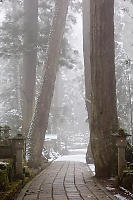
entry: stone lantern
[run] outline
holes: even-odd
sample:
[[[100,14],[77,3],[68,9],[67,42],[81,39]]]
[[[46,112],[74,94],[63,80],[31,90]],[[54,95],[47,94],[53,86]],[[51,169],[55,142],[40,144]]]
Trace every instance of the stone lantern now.
[[[125,149],[127,144],[127,137],[131,135],[126,134],[123,129],[119,129],[117,133],[113,134],[113,135],[116,139],[116,145],[118,148],[118,176],[121,176],[123,171],[126,167],[125,153]]]
[[[23,134],[18,134],[17,136],[12,139],[12,146],[13,154],[15,155],[16,159],[16,167],[15,165],[16,169],[16,175],[18,176],[22,176],[23,172],[23,158],[24,152],[23,154],[25,147],[25,140],[22,135]]]

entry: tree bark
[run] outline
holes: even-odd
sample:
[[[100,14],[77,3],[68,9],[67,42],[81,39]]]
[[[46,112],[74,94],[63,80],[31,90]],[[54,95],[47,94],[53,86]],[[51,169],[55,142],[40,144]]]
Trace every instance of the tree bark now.
[[[29,128],[30,123],[32,116],[34,101],[35,94],[36,74],[37,53],[37,47],[38,27],[38,0],[24,0],[24,34],[23,49],[24,47],[23,54],[23,80],[22,99],[22,114],[23,120],[22,131],[25,136],[27,136]]]
[[[83,46],[84,62],[84,66],[85,82],[85,95],[86,105],[88,113],[89,126],[90,124],[91,107],[91,74],[90,57],[90,0],[83,0]]]
[[[96,170],[96,176],[101,176],[105,177],[110,176],[113,174],[116,167],[116,147],[111,135],[118,127],[118,123],[116,103],[116,87],[115,78],[114,51],[115,53],[114,46],[114,0],[90,0],[90,23],[91,21],[90,30],[91,35],[90,39],[90,43],[91,53],[90,57],[91,61],[91,88],[92,86],[91,95],[91,144]]]
[[[51,102],[53,95],[54,87],[56,78],[56,74],[58,65],[58,59],[60,54],[61,40],[62,42],[63,33],[65,25],[67,12],[68,8],[69,0],[56,0],[55,3],[55,14],[53,20],[52,31],[49,40],[49,45],[48,49],[47,62],[44,69],[45,71],[43,79],[42,88],[41,86],[40,94],[38,97],[34,115],[32,120],[29,134],[31,143],[30,142],[29,157],[29,163],[32,167],[36,167],[40,164],[40,160],[43,148],[44,142],[45,133],[47,129],[48,123],[48,119],[50,110]]]
[[[91,73],[90,56],[90,0],[83,0],[83,47],[84,61],[84,65],[85,83],[85,98],[86,106],[88,114],[88,118],[89,126],[90,128],[91,122]],[[89,163],[93,163],[93,158],[91,150],[91,145],[90,140],[89,142],[86,155],[86,162]]]

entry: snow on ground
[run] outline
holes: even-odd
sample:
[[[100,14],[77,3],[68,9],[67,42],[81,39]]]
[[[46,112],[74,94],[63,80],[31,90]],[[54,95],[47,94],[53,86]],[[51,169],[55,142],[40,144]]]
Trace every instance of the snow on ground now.
[[[128,195],[133,198],[133,193],[129,192],[128,190],[123,187],[120,187],[121,190],[125,192],[124,193]]]
[[[56,140],[57,138],[57,134],[46,134],[45,139],[46,141],[50,140],[54,140],[52,139]]]
[[[85,155],[87,151],[86,149],[72,149],[68,151],[71,152],[83,152]]]
[[[61,156],[56,159],[56,161],[74,161],[86,163],[86,149],[69,149],[68,155]]]
[[[110,191],[116,190],[115,189],[115,188],[107,186],[106,189]]]
[[[124,197],[119,194],[115,194],[117,195],[114,195],[117,199],[122,200],[128,200],[128,199]]]
[[[95,176],[95,165],[93,164],[89,164],[88,163],[89,167]]]
[[[114,181],[115,181],[115,177],[111,177],[107,180]]]
[[[65,155],[60,157],[55,160],[57,161],[74,161],[86,163],[86,155],[84,154],[80,154],[78,155]]]
[[[7,165],[9,163],[1,161],[0,160],[0,165]]]

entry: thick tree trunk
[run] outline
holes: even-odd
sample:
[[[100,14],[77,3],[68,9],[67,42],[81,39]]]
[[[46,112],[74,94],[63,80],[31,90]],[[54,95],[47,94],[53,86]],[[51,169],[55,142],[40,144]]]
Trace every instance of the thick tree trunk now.
[[[90,56],[90,0],[83,0],[83,45],[84,61],[84,65],[85,83],[85,96],[86,106],[88,114],[88,118],[89,126],[90,128],[91,120],[91,73]],[[93,158],[91,150],[91,146],[90,141],[89,142],[86,155],[86,162],[89,163],[93,163]]]
[[[30,131],[29,135],[31,136],[30,141],[31,141],[30,145],[29,158],[30,162],[29,163],[31,166],[36,167],[40,164],[40,160],[43,148],[44,142],[45,133],[48,125],[48,119],[50,110],[51,102],[53,95],[54,87],[56,78],[56,74],[58,65],[58,59],[60,54],[61,40],[62,42],[63,33],[65,25],[67,12],[68,8],[69,0],[56,0],[55,3],[55,15],[53,19],[52,31],[49,40],[49,45],[48,49],[47,62],[45,66],[45,70],[44,77],[39,97],[38,98],[35,111],[31,125]]]
[[[116,165],[116,148],[113,140],[111,135],[113,131],[115,131],[118,127],[118,123],[116,103],[116,88],[115,77],[114,54],[115,50],[114,49],[114,0],[90,0],[90,23],[91,21],[90,30],[91,36],[90,40],[91,54],[91,86],[92,88],[91,99],[91,144],[96,170],[96,176],[111,176],[114,172]]]
[[[90,57],[90,0],[83,0],[83,45],[84,61],[84,67],[85,81],[85,85],[86,105],[88,113],[89,126],[90,124],[91,107],[91,74]]]
[[[20,65],[18,57],[16,60],[16,55],[14,54],[11,59],[11,65],[14,66],[15,69],[14,72],[15,73],[14,76],[15,83],[16,97],[17,100],[16,107],[19,113],[21,113],[21,102],[20,87],[20,68],[19,64]],[[17,22],[16,21],[16,18],[18,6],[18,4],[17,0],[14,0],[11,2],[12,4],[11,3],[12,7],[12,11],[13,23]],[[17,33],[14,33],[13,37],[17,37],[16,36],[15,34]]]
[[[32,115],[34,101],[35,93],[36,73],[37,53],[37,45],[38,25],[38,0],[24,0],[24,36],[23,49],[24,47],[23,54],[23,80],[22,99],[22,114],[23,120],[22,131],[25,136],[27,136]]]

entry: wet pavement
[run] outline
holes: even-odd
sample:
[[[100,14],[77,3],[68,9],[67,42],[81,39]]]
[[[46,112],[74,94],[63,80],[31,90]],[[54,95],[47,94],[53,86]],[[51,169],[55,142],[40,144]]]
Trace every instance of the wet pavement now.
[[[48,168],[43,171],[37,176],[28,184],[26,186],[22,191],[18,197],[17,200],[115,200],[118,198],[116,198],[110,194],[107,190],[100,185],[93,176],[93,174],[91,170],[85,163],[74,161],[56,161],[58,162],[53,162]]]

